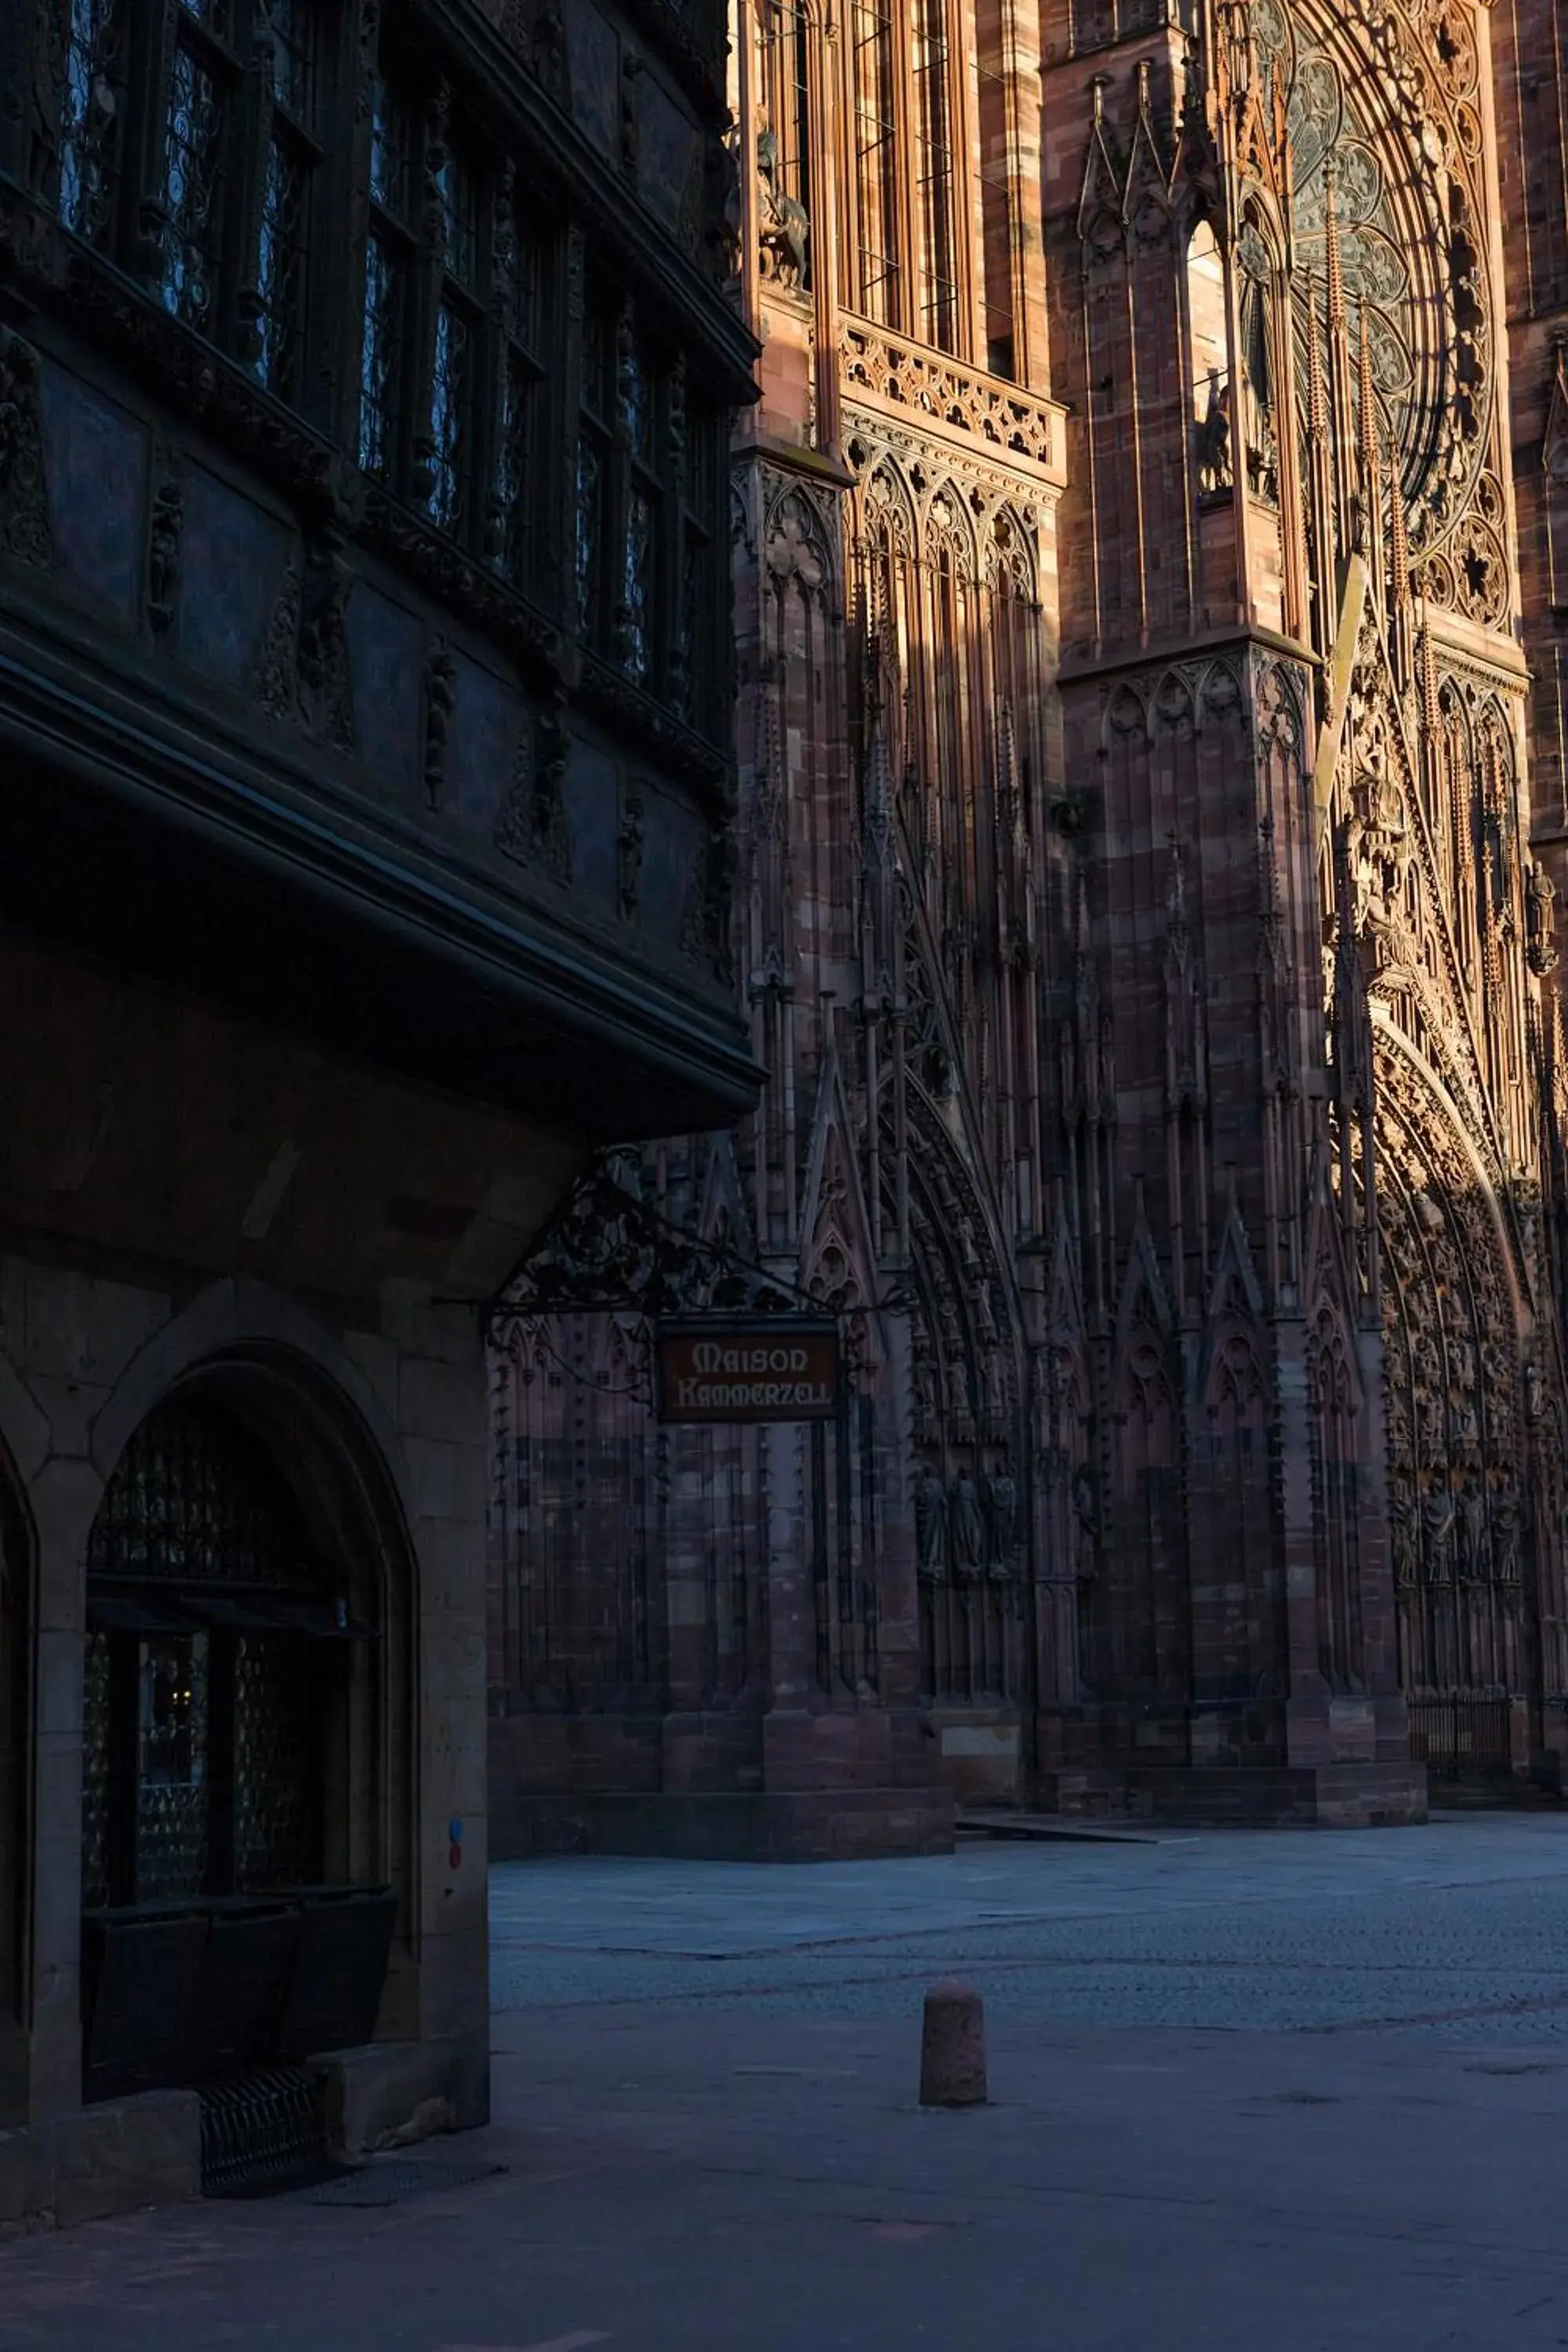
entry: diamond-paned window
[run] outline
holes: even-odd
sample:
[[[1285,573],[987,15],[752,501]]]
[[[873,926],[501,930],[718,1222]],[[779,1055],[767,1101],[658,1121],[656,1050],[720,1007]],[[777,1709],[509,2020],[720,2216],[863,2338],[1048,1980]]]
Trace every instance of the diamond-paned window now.
[[[579,629],[584,641],[640,688],[664,684],[658,639],[666,593],[660,576],[665,553],[671,410],[666,373],[632,307],[600,294],[586,305],[582,341],[575,509],[575,547]]]
[[[401,398],[413,247],[407,220],[413,148],[411,127],[395,94],[383,79],[377,86],[373,118],[370,172],[370,215],[362,323],[357,457],[365,472],[387,481],[395,476],[398,466]]]
[[[585,429],[579,436],[576,465],[574,534],[574,568],[578,624],[582,636],[593,640],[601,602],[601,577],[603,566],[602,490],[605,474],[599,442],[591,431]]]
[[[617,441],[626,453],[626,473],[617,518],[616,604],[610,641],[610,652],[635,685],[648,686],[656,670],[655,629],[663,500],[664,444],[667,437],[666,403],[662,377],[651,362],[635,319],[623,311],[616,337],[615,369]]]
[[[122,0],[69,0],[66,28],[63,85],[59,94],[58,207],[63,225],[92,245],[104,243],[111,230],[119,179],[123,103],[118,84],[122,37]]]
[[[435,174],[441,224],[440,271],[430,385],[428,507],[432,519],[444,530],[461,536],[468,522],[476,421],[476,395],[481,321],[478,295],[479,259],[478,176],[463,155],[448,145]]]
[[[174,48],[170,97],[165,122],[162,294],[166,309],[203,331],[214,323],[218,289],[223,211],[225,149],[229,129],[227,94],[218,69],[183,37]]]
[[[270,0],[268,28],[271,47],[270,116],[265,162],[256,275],[255,367],[259,380],[282,398],[292,398],[298,392],[303,336],[311,179],[321,152],[314,137],[315,93],[315,18],[306,0]]]
[[[494,306],[502,335],[493,488],[491,555],[498,570],[517,586],[527,585],[531,561],[538,425],[538,388],[544,374],[541,355],[545,249],[535,228],[519,218],[510,178],[503,184],[497,210],[492,268]]]
[[[589,299],[583,324],[579,383],[579,416],[574,483],[574,561],[579,634],[589,646],[600,646],[607,632],[607,590],[605,552],[615,476],[611,463],[614,396],[610,381],[615,326],[605,305],[597,297]]]

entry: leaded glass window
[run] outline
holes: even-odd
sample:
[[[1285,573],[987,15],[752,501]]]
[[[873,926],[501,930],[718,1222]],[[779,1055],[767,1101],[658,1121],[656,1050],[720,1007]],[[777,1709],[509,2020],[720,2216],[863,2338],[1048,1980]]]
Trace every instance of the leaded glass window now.
[[[580,631],[586,643],[619,667],[636,685],[652,687],[659,668],[658,634],[662,603],[659,578],[664,546],[669,405],[662,370],[630,306],[590,303],[584,328],[575,490],[575,563]]]
[[[655,384],[628,320],[622,322],[617,356],[617,422],[631,459],[621,541],[618,646],[622,666],[636,684],[646,684],[653,665],[652,626],[658,487],[653,469],[655,456]]]
[[[174,53],[171,89],[165,123],[162,295],[166,309],[204,332],[213,327],[218,293],[224,184],[225,145],[229,133],[227,91],[220,62],[181,33]]]
[[[157,1901],[201,1894],[206,1883],[209,1854],[209,1635],[194,1633],[147,1638],[139,1643],[136,1740],[136,1900]]]
[[[68,0],[63,86],[60,92],[58,204],[60,218],[68,228],[91,244],[104,243],[111,230],[120,165],[120,129],[123,110],[118,81],[121,31],[121,8],[116,0]]]
[[[517,586],[526,585],[531,568],[537,454],[537,388],[544,375],[541,359],[545,250],[537,233],[517,216],[510,179],[503,184],[497,216],[492,270],[502,342],[495,453],[491,553],[498,569]]]
[[[270,118],[264,172],[256,279],[256,372],[261,382],[283,398],[294,397],[298,389],[303,326],[310,181],[321,152],[313,136],[315,108],[315,20],[305,0],[270,0]]]
[[[442,240],[440,285],[436,317],[430,397],[430,515],[442,528],[456,534],[462,530],[469,477],[479,322],[475,291],[479,260],[478,207],[475,177],[457,152],[447,151],[435,179],[439,194]]]
[[[689,456],[681,509],[677,624],[670,685],[671,699],[682,716],[700,723],[710,718],[713,605],[716,585],[716,547],[709,523],[727,461],[728,434],[724,417],[700,406],[688,421]]]
[[[370,214],[362,327],[357,457],[364,471],[385,480],[395,476],[399,456],[400,401],[411,271],[412,241],[408,226],[413,152],[410,123],[395,92],[382,80],[377,86],[373,116],[370,173]]]
[[[624,542],[622,614],[622,660],[627,674],[637,684],[646,683],[652,666],[652,612],[656,541],[654,499],[647,490],[635,483],[629,495]]]
[[[107,1486],[89,1542],[84,1710],[83,1894],[85,1907],[163,1902],[308,1884],[321,1876],[325,1811],[319,1727],[336,1644],[312,1635],[306,1624],[346,1622],[346,1607],[320,1596],[321,1575],[302,1515],[271,1460],[226,1412],[202,1400],[175,1398],[153,1412],[135,1433]]]
[[[574,568],[579,632],[588,640],[595,636],[601,597],[601,576],[603,566],[603,488],[605,470],[599,443],[589,430],[579,436],[575,479]]]
[[[607,505],[612,487],[610,457],[614,398],[611,383],[613,333],[611,319],[602,303],[591,299],[584,321],[580,364],[580,408],[574,474],[574,562],[579,633],[587,643],[596,646],[605,634]]]

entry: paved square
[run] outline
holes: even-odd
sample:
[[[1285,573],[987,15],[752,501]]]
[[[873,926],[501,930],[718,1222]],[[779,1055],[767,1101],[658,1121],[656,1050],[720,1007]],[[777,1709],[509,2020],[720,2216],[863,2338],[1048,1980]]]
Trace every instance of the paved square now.
[[[1227,1833],[1119,1844],[983,1844],[944,1860],[797,1869],[563,1860],[495,1873],[497,2121],[464,2145],[509,2169],[389,2210],[321,2208],[300,2197],[145,2215],[0,2248],[0,2347],[6,2352],[199,2352],[230,2347],[312,2352],[971,2352],[991,2341],[1060,2352],[1542,2352],[1568,2342],[1568,2244],[1560,2185],[1568,2130],[1568,1816],[1471,1816],[1421,1831],[1347,1836]],[[989,2012],[992,2106],[954,2116],[917,2109],[918,2009],[925,1984],[957,1969],[983,1985]]]

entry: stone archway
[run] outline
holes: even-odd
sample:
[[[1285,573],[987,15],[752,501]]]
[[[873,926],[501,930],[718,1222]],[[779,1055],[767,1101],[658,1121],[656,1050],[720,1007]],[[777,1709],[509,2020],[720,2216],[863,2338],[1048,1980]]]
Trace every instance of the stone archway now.
[[[1028,1505],[1021,1422],[1021,1381],[1011,1300],[988,1220],[966,1167],[922,1102],[916,1105],[921,1148],[911,1154],[909,1179],[913,1301],[910,1322],[916,1531],[922,1694],[941,1738],[948,1777],[961,1795],[1005,1794],[1017,1783],[1021,1712],[1029,1691],[1029,1631],[1025,1584],[1028,1557]]]
[[[110,1468],[87,1543],[83,1794],[84,2095],[102,2098],[163,2083],[205,2082],[372,2039],[383,2011],[397,1918],[407,1951],[413,1835],[408,1746],[412,1576],[388,1475],[351,1406],[310,1363],[260,1346],[188,1367],[134,1425]]]
[[[1409,1707],[1413,1752],[1437,1770],[1504,1774],[1511,1770],[1535,1681],[1526,1592],[1531,1551],[1531,1504],[1521,1407],[1521,1353],[1517,1300],[1496,1210],[1447,1109],[1409,1054],[1383,1034],[1375,1046],[1391,1544],[1402,1685]]]

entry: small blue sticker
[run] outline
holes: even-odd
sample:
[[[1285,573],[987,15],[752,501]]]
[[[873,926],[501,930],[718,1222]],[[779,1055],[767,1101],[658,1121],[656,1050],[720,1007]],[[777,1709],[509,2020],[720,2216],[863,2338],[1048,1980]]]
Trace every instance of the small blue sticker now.
[[[448,1822],[449,1843],[457,1844],[461,1843],[463,1832],[463,1824],[460,1818],[454,1817]]]

